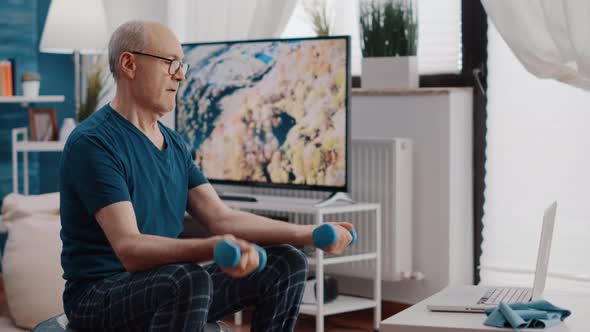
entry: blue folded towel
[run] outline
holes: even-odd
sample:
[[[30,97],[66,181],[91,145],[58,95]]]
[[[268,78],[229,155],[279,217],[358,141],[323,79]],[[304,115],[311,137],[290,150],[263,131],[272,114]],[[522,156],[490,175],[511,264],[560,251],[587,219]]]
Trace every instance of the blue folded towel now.
[[[513,329],[532,328],[536,328],[541,329],[553,326],[571,315],[570,311],[553,305],[546,300],[532,301],[534,302],[509,304],[501,303],[496,307],[486,309],[487,318],[484,324],[490,326],[502,328],[505,327],[512,327]]]

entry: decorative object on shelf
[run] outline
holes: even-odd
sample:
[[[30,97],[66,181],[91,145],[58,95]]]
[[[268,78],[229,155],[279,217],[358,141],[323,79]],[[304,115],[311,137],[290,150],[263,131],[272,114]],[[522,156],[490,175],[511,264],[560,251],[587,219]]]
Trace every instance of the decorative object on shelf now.
[[[58,136],[57,127],[56,110],[52,108],[29,108],[29,116],[30,138],[31,141],[53,141],[57,140]]]
[[[75,129],[76,125],[74,118],[64,118],[63,123],[59,132],[59,140],[62,141],[66,141],[69,136],[74,129]]]
[[[0,59],[0,96],[14,96],[14,88],[13,84],[14,76],[14,59]]]
[[[338,297],[339,291],[338,287],[338,283],[336,279],[330,276],[324,275],[324,303],[329,303],[333,301]],[[307,304],[317,304],[317,280],[313,277],[309,277],[305,283],[304,292],[302,303]]]
[[[362,64],[361,87],[366,88],[417,88],[419,84],[417,57],[418,30],[417,13],[413,0],[363,0],[360,4],[361,43],[363,55]]]
[[[41,40],[40,47],[40,52],[74,54],[75,78],[76,116],[78,116],[81,101],[80,94],[80,54],[103,54],[108,42],[108,35],[104,5],[102,0],[88,0],[84,1],[72,0],[53,0],[50,5]]]
[[[33,72],[24,72],[21,77],[22,87],[23,96],[30,97],[35,97],[39,96],[40,83],[41,77],[39,73]]]
[[[106,69],[106,57],[101,55],[99,56],[90,56],[92,57],[86,83],[86,89],[85,100],[80,106],[78,114],[78,121],[81,122],[87,118],[96,110],[99,96],[101,90],[103,85],[102,74],[103,70]]]
[[[332,7],[328,5],[328,0],[303,0],[303,7],[308,20],[317,36],[329,36],[333,30],[334,18],[334,11]]]

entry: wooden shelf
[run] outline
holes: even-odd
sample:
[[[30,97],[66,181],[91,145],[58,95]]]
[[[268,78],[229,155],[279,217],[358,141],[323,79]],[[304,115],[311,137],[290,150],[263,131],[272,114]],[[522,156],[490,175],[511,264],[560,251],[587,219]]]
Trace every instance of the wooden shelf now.
[[[0,103],[18,103],[25,104],[32,103],[59,102],[63,102],[66,98],[62,95],[45,95],[43,96],[37,96],[33,97],[25,96],[0,96]]]
[[[14,151],[23,152],[48,152],[53,151],[57,152],[62,151],[65,143],[64,141],[38,141],[40,142],[34,141],[19,141],[13,145]]]
[[[431,95],[448,94],[452,92],[461,92],[468,91],[470,94],[472,89],[471,87],[442,87],[438,88],[403,88],[377,89],[353,88],[351,92],[353,96],[399,96],[422,95]]]
[[[372,203],[357,203],[353,204],[338,202],[333,203],[332,205],[320,207],[314,206],[320,201],[317,199],[313,199],[275,196],[265,195],[251,194],[225,193],[234,196],[247,196],[257,198],[256,202],[237,201],[227,200],[224,201],[229,207],[248,210],[258,210],[282,212],[317,214],[328,214],[354,212],[377,210],[380,204]]]
[[[339,295],[334,301],[324,304],[324,316],[332,315],[347,312],[361,310],[365,309],[374,308],[377,306],[377,302],[372,299],[357,297],[345,295]],[[300,310],[301,314],[312,315],[316,315],[317,308],[317,304],[301,304]]]
[[[377,258],[378,254],[375,252],[368,253],[360,254],[356,254],[341,256],[337,256],[325,254],[323,261],[323,265],[327,265],[345,263],[358,261],[369,260],[373,260]],[[313,266],[317,265],[317,260],[313,257],[307,257],[308,264]]]

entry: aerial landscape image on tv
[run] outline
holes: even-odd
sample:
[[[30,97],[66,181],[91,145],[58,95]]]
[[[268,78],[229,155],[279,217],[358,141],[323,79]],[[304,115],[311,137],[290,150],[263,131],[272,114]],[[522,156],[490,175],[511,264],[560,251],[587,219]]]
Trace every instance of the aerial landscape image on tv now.
[[[313,39],[223,43],[184,45],[183,49],[190,68],[179,88],[177,96],[176,129],[188,143],[195,162],[207,178],[213,180],[298,185],[343,187],[346,183],[347,71],[347,39]]]

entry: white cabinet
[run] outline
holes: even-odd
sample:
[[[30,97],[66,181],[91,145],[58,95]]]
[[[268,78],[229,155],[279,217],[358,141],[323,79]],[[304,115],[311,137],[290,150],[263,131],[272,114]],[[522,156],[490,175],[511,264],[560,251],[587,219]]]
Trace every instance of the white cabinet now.
[[[450,283],[472,284],[473,266],[473,161],[472,88],[427,88],[408,90],[375,90],[353,89],[351,101],[351,122],[352,138],[378,138],[407,137],[413,141],[413,228],[413,269],[425,273],[425,279],[418,282],[384,283],[383,296],[386,300],[408,303],[415,303],[439,291]],[[357,280],[344,281],[340,284],[348,290],[361,294],[365,285]]]

